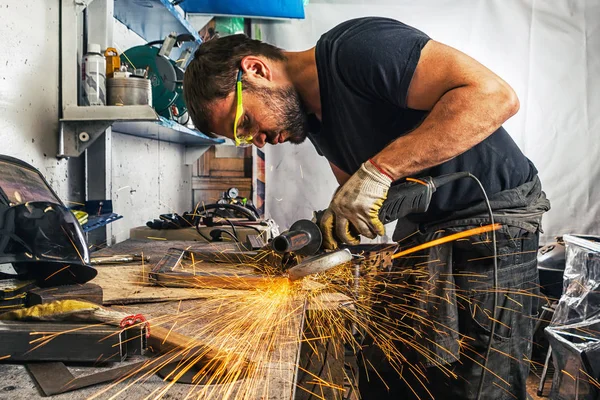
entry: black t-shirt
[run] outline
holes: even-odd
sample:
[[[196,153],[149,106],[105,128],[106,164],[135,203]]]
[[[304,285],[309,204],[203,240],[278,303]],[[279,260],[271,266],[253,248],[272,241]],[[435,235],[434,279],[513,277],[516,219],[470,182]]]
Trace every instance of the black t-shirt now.
[[[423,47],[431,39],[421,31],[392,19],[372,17],[346,21],[323,35],[316,44],[316,61],[319,81],[322,112],[321,122],[312,117],[309,137],[319,153],[345,172],[352,174],[366,161],[378,153],[391,142],[415,129],[427,117],[427,112],[408,108],[406,102],[409,87]],[[482,142],[464,153],[442,164],[421,172],[415,176],[437,176],[454,172],[469,171],[480,179],[489,196],[502,191],[514,188],[531,180],[537,173],[535,166],[524,156],[505,129],[501,127]],[[463,179],[442,187],[434,194],[425,221],[442,218],[451,212],[465,208],[484,199],[472,179]]]

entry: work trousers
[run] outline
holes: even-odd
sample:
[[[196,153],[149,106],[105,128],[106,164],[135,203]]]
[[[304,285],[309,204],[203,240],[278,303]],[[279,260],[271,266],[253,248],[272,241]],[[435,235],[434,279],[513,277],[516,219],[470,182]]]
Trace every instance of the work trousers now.
[[[389,351],[381,352],[374,340],[367,339],[359,360],[360,378],[359,386],[362,399],[368,400],[403,399],[475,399],[481,375],[492,324],[494,294],[497,293],[496,326],[481,399],[526,399],[526,380],[528,375],[533,333],[539,301],[539,283],[537,267],[538,232],[504,224],[496,233],[498,272],[498,286],[494,286],[492,234],[487,232],[433,247],[398,259],[391,270],[382,276],[382,296],[377,296],[374,308],[395,323],[398,331],[395,346],[402,359],[389,361]],[[399,243],[402,250],[455,233],[478,227],[487,223],[486,219],[472,219],[453,222],[422,233],[417,233]]]

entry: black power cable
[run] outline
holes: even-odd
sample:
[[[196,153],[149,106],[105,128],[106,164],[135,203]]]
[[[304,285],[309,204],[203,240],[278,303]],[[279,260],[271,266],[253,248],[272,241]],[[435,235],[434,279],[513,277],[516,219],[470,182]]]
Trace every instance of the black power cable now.
[[[212,231],[217,231],[222,234],[226,234],[232,238],[235,242],[240,242],[240,241],[237,236],[233,234],[226,230],[218,229]]]
[[[233,235],[238,242],[239,242],[238,235],[235,226],[229,219],[225,217],[226,218],[222,218],[231,226],[233,234]]]
[[[485,377],[487,370],[488,361],[490,356],[497,323],[498,289],[498,276],[497,253],[497,241],[495,231],[495,229],[492,229],[493,262],[494,266],[493,273],[493,291],[494,295],[493,299],[492,316],[493,314],[490,330],[490,336],[488,342],[484,361],[482,367],[482,372],[479,383],[477,393],[477,400],[481,399]],[[484,197],[490,220],[492,225],[495,223],[493,214],[487,194],[482,184],[477,177],[469,173],[468,177],[472,178],[478,185]]]

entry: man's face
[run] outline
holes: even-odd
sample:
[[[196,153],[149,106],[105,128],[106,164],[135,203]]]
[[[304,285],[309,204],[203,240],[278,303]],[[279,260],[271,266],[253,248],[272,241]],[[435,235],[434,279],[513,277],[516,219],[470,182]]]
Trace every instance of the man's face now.
[[[307,116],[303,108],[299,95],[292,85],[258,84],[246,82],[242,84],[243,89],[242,96],[243,111],[239,119],[237,127],[237,136],[242,137],[248,135],[252,136],[252,143],[261,149],[266,143],[275,144],[286,142],[297,144],[302,143],[307,137]],[[212,112],[212,125],[214,132],[233,140],[233,131],[237,101],[236,100],[236,90],[226,98],[214,102]]]

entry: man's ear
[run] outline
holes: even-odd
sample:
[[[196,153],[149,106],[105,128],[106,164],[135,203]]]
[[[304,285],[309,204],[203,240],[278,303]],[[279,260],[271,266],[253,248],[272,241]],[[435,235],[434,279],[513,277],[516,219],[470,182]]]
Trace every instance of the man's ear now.
[[[271,67],[265,59],[259,57],[253,56],[245,56],[241,61],[241,67],[247,79],[252,81],[257,80],[265,79],[271,81],[273,76],[273,72],[271,69]]]

